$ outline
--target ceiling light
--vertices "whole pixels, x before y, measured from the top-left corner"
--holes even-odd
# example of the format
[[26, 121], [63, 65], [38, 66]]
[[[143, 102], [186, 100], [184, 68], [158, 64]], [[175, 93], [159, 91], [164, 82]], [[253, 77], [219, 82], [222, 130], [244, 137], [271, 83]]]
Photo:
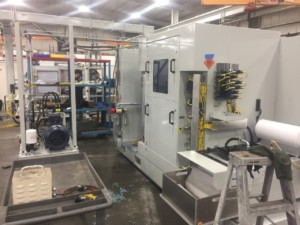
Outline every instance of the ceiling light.
[[170, 2], [170, 0], [155, 0], [155, 3], [153, 3], [157, 6], [164, 6], [169, 4]]
[[154, 0], [154, 3], [145, 8], [139, 12], [132, 13], [130, 16], [122, 21], [123, 23], [128, 21], [132, 19], [136, 19], [141, 18], [142, 15], [156, 8], [157, 7], [165, 6], [166, 5], [170, 4], [170, 0]]
[[11, 5], [24, 5], [24, 4], [23, 0], [8, 0], [7, 3]]
[[85, 13], [90, 12], [90, 8], [88, 6], [84, 5], [80, 5], [78, 8], [78, 11], [81, 12]]
[[133, 13], [130, 15], [130, 19], [136, 19], [141, 17], [141, 13], [135, 12], [137, 13]]

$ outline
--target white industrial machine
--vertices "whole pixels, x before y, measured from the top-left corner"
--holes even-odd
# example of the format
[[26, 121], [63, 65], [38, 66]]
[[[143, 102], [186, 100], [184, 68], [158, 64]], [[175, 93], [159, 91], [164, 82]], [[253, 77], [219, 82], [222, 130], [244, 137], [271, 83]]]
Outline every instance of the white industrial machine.
[[[265, 31], [233, 27], [198, 24], [190, 24], [154, 34], [141, 42], [140, 51], [129, 49], [120, 54], [119, 105], [131, 103], [135, 105], [135, 115], [125, 108], [114, 118], [119, 122], [115, 124], [115, 139], [118, 144], [118, 149], [162, 189], [162, 198], [189, 224], [207, 223], [213, 220], [218, 202], [217, 199], [221, 189], [227, 169], [229, 151], [240, 150], [245, 150], [258, 141], [253, 131], [260, 116], [265, 119], [274, 120], [274, 114], [277, 79], [279, 71], [280, 49], [280, 33], [271, 31]], [[236, 215], [236, 203], [230, 201], [224, 212], [223, 218], [230, 218]], [[252, 184], [251, 190], [260, 190], [263, 179], [259, 175], [255, 175], [256, 179]], [[140, 58], [140, 72], [135, 68]], [[143, 110], [143, 118], [137, 113]]]
[[[272, 119], [275, 100], [275, 91], [279, 42], [280, 38], [278, 32], [261, 31], [231, 27], [197, 24], [193, 24], [152, 36], [147, 42], [147, 56], [145, 82], [145, 103], [146, 107], [145, 126], [145, 140], [139, 143], [139, 151], [152, 165], [157, 174], [174, 170], [179, 166], [176, 152], [182, 157], [192, 160], [194, 159], [189, 157], [190, 153], [183, 151], [193, 150], [216, 149], [224, 146], [231, 137], [246, 139], [245, 134], [248, 125], [252, 130], [262, 107], [264, 118]], [[156, 74], [156, 66], [161, 60], [167, 63], [165, 73]], [[165, 91], [156, 90], [156, 86], [163, 87], [163, 75], [166, 78]], [[160, 187], [162, 181], [160, 175], [153, 179]], [[233, 142], [228, 145], [238, 144]]]
[[[183, 158], [188, 158], [189, 150], [203, 150], [209, 148], [213, 149], [224, 146], [227, 140], [233, 137], [244, 139], [249, 139], [245, 136], [247, 125], [253, 130], [258, 115], [263, 108], [263, 118], [272, 119], [274, 112], [276, 82], [280, 35], [276, 32], [253, 30], [230, 27], [196, 24], [192, 24], [154, 35], [148, 38], [141, 48], [142, 54], [141, 58], [146, 58], [140, 67], [144, 68], [143, 74], [144, 107], [142, 107], [144, 115], [144, 139], [139, 142], [136, 151], [131, 151], [140, 168], [161, 187], [162, 183], [162, 173], [179, 169], [177, 151]], [[123, 90], [130, 90], [139, 97], [143, 95], [139, 89], [133, 90], [133, 87], [140, 87], [140, 73], [136, 70], [132, 79], [125, 70], [121, 70], [125, 79], [129, 80]], [[127, 101], [126, 96], [122, 96], [122, 101]], [[234, 141], [228, 145], [240, 143]], [[127, 126], [133, 126], [128, 121]], [[119, 60], [122, 64], [122, 55]]]

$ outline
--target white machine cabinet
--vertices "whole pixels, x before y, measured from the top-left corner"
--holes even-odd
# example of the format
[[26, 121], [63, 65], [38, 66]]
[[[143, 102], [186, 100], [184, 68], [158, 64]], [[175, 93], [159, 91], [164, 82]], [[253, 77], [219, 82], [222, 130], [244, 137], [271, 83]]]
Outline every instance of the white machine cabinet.
[[[176, 157], [174, 154], [171, 159], [169, 154], [177, 148], [176, 140], [178, 136], [178, 110], [176, 101], [178, 94], [178, 87], [180, 76], [178, 69], [179, 43], [179, 36], [174, 37], [164, 38], [159, 40], [151, 41], [147, 44], [147, 60], [145, 63], [145, 106], [144, 110], [145, 118], [145, 135], [144, 139], [148, 149], [154, 153], [160, 155], [162, 159], [165, 159], [175, 166], [176, 166]], [[160, 151], [161, 146], [165, 151]]]
[[[146, 42], [140, 46], [140, 66], [143, 76], [143, 97], [142, 112], [144, 127], [143, 138], [139, 141], [137, 146], [123, 144], [120, 151], [162, 189], [162, 198], [189, 224], [194, 225], [202, 221], [208, 222], [213, 219], [217, 205], [216, 198], [223, 183], [224, 176], [227, 170], [226, 157], [211, 153], [229, 149], [225, 146], [228, 141], [245, 139], [249, 141], [250, 137], [248, 128], [253, 131], [260, 110], [263, 109], [260, 119], [279, 120], [284, 120], [285, 110], [290, 102], [286, 96], [291, 95], [288, 89], [287, 80], [296, 79], [283, 71], [292, 71], [285, 64], [280, 54], [288, 55], [290, 51], [299, 40], [284, 40], [280, 46], [280, 32], [258, 30], [226, 26], [199, 24], [189, 24], [157, 32], [148, 37]], [[231, 111], [232, 98], [219, 98], [222, 76], [228, 76], [229, 72], [238, 73], [244, 77], [234, 77], [229, 79], [241, 80], [246, 83], [235, 102], [239, 112]], [[261, 175], [256, 174], [256, 179], [252, 184], [251, 191], [261, 190]], [[228, 204], [227, 209], [232, 212], [236, 211], [235, 205]], [[205, 126], [203, 133], [199, 132], [203, 117]], [[179, 169], [178, 166], [188, 166], [192, 171]], [[229, 145], [238, 145], [238, 148], [242, 147], [238, 141], [234, 141]], [[203, 155], [198, 153], [200, 149], [205, 150]], [[284, 96], [275, 103], [276, 97]], [[278, 76], [279, 71], [284, 75]], [[136, 83], [132, 82], [132, 89]], [[204, 101], [201, 96], [206, 96]], [[276, 81], [279, 76], [280, 82]], [[299, 186], [298, 181], [294, 184]]]
[[[278, 69], [280, 35], [278, 32], [257, 30], [233, 27], [202, 24], [191, 24], [156, 33], [148, 37], [146, 43], [141, 48], [141, 57], [140, 68], [144, 68], [144, 140], [140, 141], [135, 156], [139, 158], [139, 168], [155, 181], [158, 185], [162, 187], [162, 179], [158, 179], [163, 173], [178, 169], [177, 158], [177, 153], [182, 151], [197, 150], [192, 147], [191, 140], [199, 139], [198, 132], [198, 122], [190, 121], [200, 116], [190, 108], [192, 104], [199, 104], [199, 98], [192, 99], [195, 93], [187, 94], [188, 84], [196, 75], [200, 76], [200, 83], [205, 83], [206, 87], [205, 120], [209, 122], [215, 122], [219, 126], [223, 124], [232, 126], [239, 125], [233, 129], [229, 129], [222, 127], [218, 130], [206, 130], [204, 138], [204, 148], [213, 148], [217, 146], [223, 147], [228, 138], [237, 137], [246, 138], [247, 132], [245, 128], [248, 124], [253, 130], [258, 112], [255, 108], [257, 100], [260, 100], [263, 111], [262, 118], [273, 119], [274, 115], [276, 81]], [[248, 74], [245, 76], [246, 86], [242, 91], [241, 98], [236, 101], [242, 115], [229, 115], [227, 109], [227, 101], [215, 100], [215, 87], [217, 66], [221, 63], [232, 65], [236, 64]], [[189, 131], [193, 125], [196, 131], [193, 136]]]

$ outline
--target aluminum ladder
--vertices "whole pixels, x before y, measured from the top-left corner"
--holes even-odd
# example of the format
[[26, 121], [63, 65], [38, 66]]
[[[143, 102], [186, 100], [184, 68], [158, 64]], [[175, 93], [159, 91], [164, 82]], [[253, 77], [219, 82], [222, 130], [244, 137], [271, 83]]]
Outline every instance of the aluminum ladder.
[[[300, 225], [300, 219], [292, 182], [288, 180], [280, 180], [281, 188], [283, 199], [275, 201], [268, 201], [274, 172], [274, 167], [271, 160], [267, 157], [262, 157], [247, 151], [241, 151], [237, 152], [231, 152], [229, 156], [229, 164], [226, 179], [222, 189], [217, 210], [213, 225], [219, 225], [226, 200], [226, 196], [232, 177], [233, 170], [236, 170], [237, 193], [238, 209], [239, 225], [252, 225], [256, 217], [256, 225], [263, 225], [264, 219], [266, 215], [284, 212], [286, 213], [288, 225]], [[249, 194], [247, 166], [254, 165], [267, 166], [263, 185], [261, 198], [259, 203], [250, 204], [250, 198]]]

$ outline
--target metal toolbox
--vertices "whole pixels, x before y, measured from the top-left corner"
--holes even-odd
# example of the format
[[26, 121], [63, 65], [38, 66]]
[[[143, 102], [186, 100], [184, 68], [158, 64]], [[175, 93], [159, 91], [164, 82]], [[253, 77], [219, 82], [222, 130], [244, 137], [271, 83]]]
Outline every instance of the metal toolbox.
[[29, 166], [24, 167], [20, 170], [14, 172], [12, 182], [12, 189], [13, 203], [14, 205], [18, 204], [23, 203], [38, 201], [52, 198], [52, 177], [51, 168], [47, 167], [46, 168], [41, 165], [35, 165]]

